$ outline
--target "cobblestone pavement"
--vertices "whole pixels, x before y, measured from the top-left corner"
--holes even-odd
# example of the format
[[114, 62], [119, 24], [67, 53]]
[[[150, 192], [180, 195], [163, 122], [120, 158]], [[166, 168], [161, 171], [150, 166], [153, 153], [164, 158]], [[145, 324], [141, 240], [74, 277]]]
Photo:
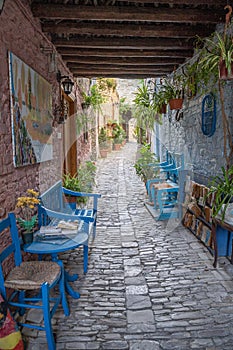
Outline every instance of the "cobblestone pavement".
[[[54, 316], [57, 345], [57, 350], [66, 349], [74, 350], [91, 349], [114, 350], [187, 350], [191, 349], [206, 350], [233, 350], [233, 295], [232, 266], [223, 257], [217, 269], [212, 268], [213, 258], [206, 248], [186, 229], [175, 221], [155, 221], [144, 206], [146, 194], [144, 185], [136, 175], [133, 167], [137, 148], [136, 143], [129, 143], [120, 151], [114, 151], [105, 159], [98, 160], [97, 183], [97, 192], [102, 194], [99, 206], [97, 234], [95, 240], [90, 242], [89, 269], [85, 276], [82, 271], [82, 251], [78, 250], [61, 256], [70, 271], [79, 273], [79, 279], [72, 284], [81, 294], [81, 298], [77, 300], [69, 298], [69, 302], [71, 313], [70, 317], [65, 317], [61, 308]], [[46, 349], [45, 339], [41, 332], [28, 348], [33, 350]]]

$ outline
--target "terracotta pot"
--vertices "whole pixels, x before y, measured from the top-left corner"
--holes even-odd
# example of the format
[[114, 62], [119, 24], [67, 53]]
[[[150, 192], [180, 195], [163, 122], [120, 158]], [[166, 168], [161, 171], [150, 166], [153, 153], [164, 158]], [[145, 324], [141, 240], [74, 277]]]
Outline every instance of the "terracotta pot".
[[77, 199], [77, 197], [68, 195], [64, 196], [66, 197], [66, 201], [69, 203], [76, 203]]
[[226, 80], [232, 80], [233, 78], [233, 63], [231, 66], [231, 73], [229, 74], [225, 64], [225, 61], [224, 60], [220, 60], [219, 65], [219, 79]]
[[108, 153], [108, 150], [106, 149], [100, 149], [100, 154], [101, 158], [106, 158]]
[[164, 114], [166, 114], [167, 106], [166, 104], [163, 104], [160, 109], [159, 112], [159, 113]]
[[177, 110], [182, 108], [183, 103], [183, 99], [181, 98], [177, 99], [173, 99], [169, 100], [169, 106], [171, 110]]
[[120, 150], [121, 148], [121, 144], [114, 144], [114, 150]]
[[77, 197], [73, 196], [65, 195], [66, 200], [66, 204], [67, 208], [71, 208], [73, 210], [77, 209], [76, 208], [77, 201]]

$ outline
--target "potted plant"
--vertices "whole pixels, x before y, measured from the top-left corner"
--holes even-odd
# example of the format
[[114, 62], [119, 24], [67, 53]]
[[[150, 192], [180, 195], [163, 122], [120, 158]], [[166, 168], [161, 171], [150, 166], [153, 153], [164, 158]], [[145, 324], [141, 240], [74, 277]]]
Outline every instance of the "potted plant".
[[159, 171], [157, 166], [153, 166], [151, 165], [156, 165], [159, 163], [156, 159], [155, 154], [151, 152], [150, 148], [151, 148], [150, 144], [144, 144], [140, 149], [138, 158], [135, 163], [134, 166], [137, 175], [141, 178], [145, 185], [146, 185], [147, 181], [151, 179], [153, 179], [157, 177]]
[[184, 90], [185, 83], [185, 79], [184, 75], [174, 75], [172, 79], [173, 80], [164, 79], [163, 85], [162, 86], [164, 97], [168, 102], [171, 110], [176, 109], [181, 109], [183, 104]]
[[165, 89], [162, 88], [164, 87], [160, 87], [153, 95], [153, 101], [154, 109], [160, 114], [165, 114], [167, 109], [167, 104], [168, 102]]
[[[63, 174], [62, 183], [63, 181], [63, 186], [67, 189], [78, 192], [80, 192], [80, 185], [78, 177], [76, 172], [73, 176], [71, 173], [65, 173], [67, 174]], [[66, 199], [70, 207], [75, 208], [77, 200], [77, 197], [68, 195], [64, 195], [66, 196]]]
[[198, 59], [194, 61], [194, 62], [186, 64], [183, 69], [183, 71], [185, 78], [186, 82], [185, 87], [185, 91], [188, 98], [193, 98], [197, 93], [197, 89], [199, 81], [198, 69], [199, 63]]
[[16, 218], [18, 223], [22, 228], [22, 237], [24, 244], [27, 244], [32, 243], [33, 239], [34, 230], [37, 223], [37, 215], [35, 214], [37, 205], [40, 203], [39, 198], [38, 200], [39, 193], [32, 189], [28, 189], [27, 191], [27, 195], [25, 196], [18, 197], [17, 200], [16, 207], [21, 209], [19, 215], [20, 216]]
[[99, 134], [98, 138], [99, 142], [99, 146], [100, 154], [102, 158], [106, 158], [107, 156], [108, 150], [109, 148], [107, 136], [107, 133], [104, 127], [102, 127]]
[[227, 209], [233, 198], [233, 165], [228, 169], [223, 167], [221, 168], [222, 172], [221, 176], [218, 175], [213, 178], [210, 183], [210, 188], [206, 197], [213, 196], [212, 205], [212, 217], [215, 218], [216, 216], [220, 216], [222, 221], [224, 221]]
[[102, 105], [105, 101], [105, 100], [98, 88], [96, 84], [91, 87], [89, 95], [84, 92], [82, 92], [83, 101], [82, 106], [84, 109], [89, 107], [91, 106], [94, 110], [95, 111], [100, 111], [101, 109], [101, 103]]
[[[80, 165], [77, 171], [73, 176], [69, 173], [63, 175], [63, 186], [68, 189], [78, 192], [91, 193], [93, 187], [95, 183], [96, 165], [91, 161], [86, 161], [86, 162]], [[88, 199], [88, 197], [84, 196], [67, 196], [67, 200], [71, 208], [74, 209], [76, 208], [76, 203], [80, 205], [82, 205], [86, 203]]]
[[[77, 176], [79, 183], [79, 190], [80, 192], [91, 193], [93, 192], [93, 188], [95, 184], [96, 166], [94, 162], [89, 160], [87, 160], [80, 165], [77, 172]], [[81, 197], [77, 197], [77, 203], [80, 207], [81, 206], [85, 205], [88, 200], [89, 197], [83, 197], [79, 196]]]
[[221, 33], [215, 31], [212, 36], [204, 39], [204, 47], [201, 52], [200, 66], [214, 75], [218, 75], [219, 78], [225, 80], [229, 79], [233, 79], [233, 46], [232, 37], [227, 32]]
[[162, 122], [161, 117], [158, 113], [158, 109], [156, 105], [153, 101], [154, 90], [143, 81], [142, 81], [140, 85], [137, 87], [137, 91], [134, 93], [136, 98], [132, 101], [135, 103], [135, 107], [133, 110], [133, 115], [136, 120], [136, 127], [135, 129], [138, 140], [141, 144], [147, 140], [149, 136], [147, 130], [153, 130], [154, 128], [155, 122], [161, 124]]
[[113, 142], [114, 150], [120, 150], [120, 149], [122, 145], [124, 131], [122, 127], [118, 124], [116, 124], [113, 129], [112, 132]]

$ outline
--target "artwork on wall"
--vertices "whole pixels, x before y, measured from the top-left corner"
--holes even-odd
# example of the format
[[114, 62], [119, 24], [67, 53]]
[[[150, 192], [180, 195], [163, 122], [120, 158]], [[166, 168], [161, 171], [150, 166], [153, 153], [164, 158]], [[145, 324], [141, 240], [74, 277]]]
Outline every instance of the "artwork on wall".
[[14, 163], [15, 167], [38, 163], [52, 159], [53, 150], [52, 145], [52, 86], [41, 76], [10, 51], [9, 56], [10, 88], [11, 106], [12, 128], [13, 151]]

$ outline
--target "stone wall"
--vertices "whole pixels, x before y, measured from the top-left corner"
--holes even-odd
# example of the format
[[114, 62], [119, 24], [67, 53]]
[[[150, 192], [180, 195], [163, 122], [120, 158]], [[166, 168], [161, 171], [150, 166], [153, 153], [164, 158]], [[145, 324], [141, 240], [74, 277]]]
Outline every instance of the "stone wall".
[[125, 102], [130, 104], [134, 103], [132, 102], [135, 97], [134, 93], [137, 91], [137, 88], [140, 83], [140, 80], [136, 79], [128, 79], [130, 80], [124, 79], [117, 79], [117, 89], [119, 96], [119, 98], [126, 98]]
[[[217, 87], [215, 93], [216, 99], [216, 105], [217, 115], [216, 130], [212, 137], [205, 136], [202, 132], [201, 126], [202, 120], [202, 112], [201, 114], [203, 96], [198, 96], [192, 99], [185, 99], [183, 109], [183, 118], [178, 121], [175, 120], [175, 115], [176, 111], [170, 111], [168, 106], [167, 114], [163, 116], [163, 125], [159, 127], [159, 135], [160, 143], [170, 150], [173, 150], [184, 153], [185, 159], [185, 164], [186, 168], [193, 171], [195, 181], [205, 184], [209, 182], [208, 178], [218, 173], [221, 167], [225, 165], [224, 155], [222, 117], [219, 94]], [[225, 104], [225, 108], [230, 124], [231, 130], [233, 130], [233, 124], [232, 120], [233, 116], [233, 108], [232, 92], [233, 86], [232, 82], [227, 82], [224, 88]]]

